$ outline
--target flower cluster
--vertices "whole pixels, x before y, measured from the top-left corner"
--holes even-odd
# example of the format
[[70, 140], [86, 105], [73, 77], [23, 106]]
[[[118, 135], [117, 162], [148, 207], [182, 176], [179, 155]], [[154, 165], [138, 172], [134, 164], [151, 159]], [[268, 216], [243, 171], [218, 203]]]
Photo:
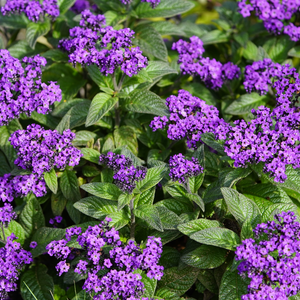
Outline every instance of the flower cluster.
[[44, 19], [44, 17], [48, 17], [54, 21], [59, 15], [59, 9], [57, 4], [57, 0], [45, 0], [41, 3], [35, 0], [7, 0], [5, 5], [1, 9], [2, 15], [19, 14], [24, 13], [30, 21], [37, 22]]
[[158, 129], [164, 129], [168, 124], [168, 138], [172, 140], [179, 140], [187, 137], [187, 142], [189, 148], [196, 148], [197, 142], [201, 140], [201, 135], [208, 132], [213, 133], [217, 139], [225, 139], [229, 126], [223, 119], [219, 118], [217, 108], [207, 104], [202, 100], [192, 95], [188, 92], [184, 90], [179, 90], [177, 97], [173, 95], [166, 99], [166, 104], [169, 108], [170, 114], [169, 118], [165, 116], [161, 117], [155, 117], [149, 126], [155, 131]]
[[290, 211], [275, 215], [275, 221], [270, 221], [258, 225], [254, 231], [255, 235], [255, 239], [247, 239], [243, 241], [241, 245], [237, 247], [236, 254], [236, 260], [243, 260], [238, 267], [239, 274], [242, 276], [248, 276], [251, 280], [248, 290], [249, 294], [242, 296], [242, 300], [259, 299], [278, 299], [287, 300], [289, 296], [296, 295], [300, 288], [300, 283], [298, 278], [298, 274], [300, 266], [300, 245], [299, 241], [300, 225], [296, 220], [294, 213]]
[[70, 38], [61, 40], [58, 46], [69, 54], [69, 61], [74, 64], [78, 63], [90, 65], [93, 64], [97, 65], [102, 73], [106, 76], [109, 74], [113, 74], [118, 67], [128, 76], [136, 75], [141, 69], [146, 67], [148, 63], [147, 58], [143, 56], [139, 47], [132, 47], [132, 40], [134, 33], [131, 29], [127, 28], [116, 30], [109, 26], [104, 27], [105, 21], [105, 17], [102, 15], [93, 15], [90, 11], [86, 10], [82, 12], [82, 18], [80, 22], [80, 26], [75, 27], [70, 30]]
[[76, 1], [72, 7], [69, 9], [72, 11], [77, 14], [78, 14], [85, 10], [90, 8], [90, 4], [88, 0], [76, 0]]
[[300, 114], [299, 109], [284, 104], [277, 107], [271, 112], [269, 108], [261, 106], [256, 110], [251, 110], [255, 118], [247, 123], [243, 120], [234, 121], [235, 126], [232, 127], [228, 133], [228, 137], [225, 143], [225, 151], [227, 155], [235, 160], [234, 167], [244, 167], [248, 163], [257, 163], [261, 162], [265, 163], [264, 172], [270, 172], [270, 177], [275, 177], [274, 180], [278, 182], [284, 182], [287, 177], [285, 173], [285, 166], [289, 164], [296, 168], [300, 168], [300, 144], [299, 146], [300, 136], [299, 130], [300, 122]]
[[42, 83], [41, 78], [42, 72], [41, 67], [46, 65], [46, 59], [38, 55], [34, 57], [25, 57], [21, 61], [11, 56], [8, 50], [0, 50], [0, 126], [5, 125], [11, 120], [19, 117], [21, 113], [25, 113], [29, 116], [35, 109], [38, 113], [47, 114], [50, 110], [50, 106], [56, 101], [61, 101], [61, 89], [52, 81], [49, 85]]
[[203, 43], [198, 37], [194, 36], [190, 38], [190, 42], [185, 41], [181, 40], [173, 44], [172, 49], [177, 51], [179, 55], [178, 63], [181, 63], [180, 67], [183, 74], [198, 75], [208, 88], [216, 89], [216, 90], [222, 87], [222, 86], [226, 80], [233, 80], [234, 78], [238, 78], [240, 74], [240, 70], [237, 66], [230, 62], [223, 65], [222, 63], [210, 58], [202, 56], [205, 51], [203, 47]]
[[247, 0], [243, 0], [238, 3], [240, 13], [245, 17], [250, 17], [251, 11], [255, 11], [255, 13], [263, 22], [266, 29], [270, 32], [277, 35], [282, 33], [286, 34], [290, 36], [291, 40], [296, 41], [300, 40], [300, 27], [295, 26], [293, 23], [289, 22], [293, 16], [299, 15], [299, 1], [287, 0], [283, 1], [277, 0], [250, 0], [250, 4], [247, 4]]
[[107, 155], [101, 154], [100, 156], [99, 163], [107, 165], [108, 168], [112, 169], [116, 173], [113, 175], [114, 183], [124, 192], [132, 193], [132, 192], [136, 186], [136, 182], [141, 180], [145, 178], [147, 171], [147, 167], [140, 166], [134, 167], [132, 160], [131, 160], [123, 155], [116, 154], [112, 152], [108, 152]]
[[14, 219], [16, 219], [17, 216], [15, 212], [13, 212], [13, 208], [11, 204], [7, 203], [4, 203], [4, 206], [0, 208], [0, 222], [4, 224], [5, 227], [7, 227], [9, 222]]
[[[111, 219], [107, 218], [98, 225], [90, 226], [82, 235], [80, 227], [67, 228], [65, 239], [58, 241], [53, 241], [47, 245], [48, 254], [62, 260], [57, 264], [56, 268], [60, 275], [69, 271], [72, 265], [75, 273], [87, 276], [83, 285], [83, 289], [87, 292], [94, 293], [93, 299], [99, 300], [106, 299], [124, 299], [139, 300], [144, 292], [144, 285], [141, 281], [141, 275], [133, 271], [139, 270], [146, 272], [148, 277], [160, 280], [163, 274], [163, 267], [158, 265], [158, 261], [162, 252], [162, 244], [160, 238], [149, 237], [146, 244], [146, 246], [143, 250], [140, 245], [136, 245], [134, 241], [130, 240], [127, 245], [123, 244], [120, 239], [118, 231], [108, 226]], [[75, 257], [71, 248], [67, 246], [67, 242], [70, 241], [72, 236], [77, 236], [77, 241], [82, 249], [76, 249], [75, 252], [80, 254], [80, 259], [76, 265], [70, 264], [67, 260], [71, 261]], [[102, 277], [99, 276], [102, 272]]]
[[178, 154], [170, 157], [169, 163], [170, 169], [169, 177], [170, 176], [172, 181], [177, 181], [180, 183], [185, 183], [187, 179], [198, 175], [203, 172], [203, 167], [200, 166], [198, 159], [193, 157], [191, 161], [186, 159], [185, 158], [181, 153]]
[[291, 103], [292, 101], [296, 101], [295, 96], [297, 96], [300, 89], [300, 82], [299, 75], [296, 69], [291, 67], [289, 64], [281, 65], [278, 63], [274, 63], [271, 59], [265, 58], [264, 60], [255, 62], [251, 65], [246, 66], [245, 71], [245, 79], [244, 84], [245, 88], [248, 93], [255, 91], [261, 94], [267, 94], [269, 87], [273, 87], [276, 91], [276, 99], [279, 104], [287, 103]]
[[19, 274], [25, 264], [29, 264], [33, 262], [31, 253], [25, 250], [21, 247], [20, 243], [14, 242], [17, 238], [13, 233], [8, 237], [7, 237], [5, 246], [0, 249], [0, 299], [7, 299], [8, 295], [7, 293], [13, 291], [17, 290], [17, 282]]
[[9, 174], [5, 174], [4, 176], [0, 177], [0, 199], [4, 202], [9, 201], [7, 202], [12, 202], [14, 198], [19, 197], [24, 197], [32, 191], [38, 198], [46, 194], [46, 184], [43, 178], [39, 178], [36, 174], [23, 175], [13, 176]]
[[75, 138], [75, 134], [69, 129], [65, 130], [61, 135], [55, 130], [46, 130], [38, 124], [30, 124], [26, 130], [18, 130], [13, 133], [9, 139], [12, 145], [17, 151], [18, 158], [15, 160], [15, 164], [19, 167], [31, 171], [39, 176], [40, 176], [45, 172], [49, 172], [53, 167], [57, 167], [59, 169], [64, 169], [67, 165], [74, 166], [78, 164], [82, 155], [79, 149], [75, 148], [72, 144], [72, 140]]
[[[160, 3], [160, 0], [141, 0], [141, 2], [146, 2], [150, 3], [151, 7], [154, 8]], [[130, 4], [132, 1], [133, 0], [119, 0], [125, 5]]]

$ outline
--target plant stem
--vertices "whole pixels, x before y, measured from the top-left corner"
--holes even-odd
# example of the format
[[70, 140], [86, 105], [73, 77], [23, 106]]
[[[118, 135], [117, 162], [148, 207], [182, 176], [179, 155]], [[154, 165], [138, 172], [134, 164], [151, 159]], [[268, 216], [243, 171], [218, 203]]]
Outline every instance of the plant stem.
[[119, 127], [120, 125], [120, 120], [121, 122], [120, 118], [119, 103], [119, 101], [116, 102], [118, 103], [116, 103], [114, 108], [115, 110], [115, 127]]
[[123, 73], [118, 85], [117, 86], [117, 90], [115, 91], [120, 92], [122, 88], [122, 85], [126, 76], [126, 75], [127, 74]]
[[130, 234], [130, 239], [135, 240], [135, 227], [136, 225], [135, 220], [135, 216], [133, 211], [134, 209], [134, 201], [135, 197], [133, 197], [130, 201], [130, 207], [131, 217]]
[[186, 179], [185, 187], [188, 193], [191, 194], [192, 194], [189, 184], [189, 178]]
[[114, 74], [113, 72], [112, 77], [114, 88], [114, 90], [117, 91], [118, 85], [117, 85], [115, 73]]

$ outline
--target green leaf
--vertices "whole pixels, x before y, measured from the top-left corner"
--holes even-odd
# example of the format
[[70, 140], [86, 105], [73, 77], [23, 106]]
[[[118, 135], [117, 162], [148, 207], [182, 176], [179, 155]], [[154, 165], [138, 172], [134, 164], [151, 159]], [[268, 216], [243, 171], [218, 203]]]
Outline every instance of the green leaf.
[[[9, 222], [8, 227], [4, 227], [4, 231], [5, 235], [6, 238], [12, 234], [13, 232], [17, 238], [18, 236], [18, 238], [16, 241], [23, 245], [25, 240], [25, 232], [22, 226], [17, 222], [13, 220]], [[2, 239], [2, 231], [0, 234], [0, 235]]]
[[221, 190], [222, 193], [225, 201], [230, 212], [232, 214], [239, 224], [241, 227], [247, 218], [251, 219], [251, 224], [254, 226], [261, 222], [261, 216], [260, 211], [256, 204], [248, 198], [234, 190], [234, 189], [222, 187]]
[[30, 300], [53, 300], [52, 296], [54, 284], [51, 276], [47, 274], [48, 270], [46, 266], [41, 263], [28, 270], [22, 275], [21, 280], [21, 284], [20, 288], [23, 299]]
[[58, 187], [58, 183], [57, 176], [54, 169], [50, 169], [52, 170], [49, 172], [45, 172], [44, 174], [44, 178], [47, 185], [50, 190], [55, 194], [57, 193]]
[[15, 57], [20, 59], [26, 56], [32, 56], [48, 50], [48, 47], [42, 44], [38, 43], [36, 44], [35, 49], [33, 49], [31, 48], [26, 40], [20, 40], [15, 43], [8, 48], [9, 51], [11, 56]]
[[26, 28], [27, 24], [29, 23], [29, 19], [23, 14], [18, 15], [12, 14], [4, 16], [1, 12], [0, 17], [0, 22], [1, 26], [8, 28], [17, 29]]
[[111, 226], [114, 226], [115, 229], [118, 230], [122, 228], [127, 225], [130, 221], [130, 213], [128, 208], [126, 206], [123, 210], [111, 213], [106, 216], [112, 219], [110, 223]]
[[139, 25], [138, 26], [134, 28], [135, 34], [135, 38], [132, 42], [137, 46], [141, 48], [141, 49], [144, 53], [152, 55], [157, 58], [164, 61], [167, 61], [168, 54], [166, 46], [160, 34], [152, 27], [148, 25]]
[[105, 76], [100, 72], [99, 67], [98, 67], [95, 65], [91, 65], [86, 67], [91, 78], [100, 88], [102, 87], [106, 88], [113, 89], [113, 84], [112, 80], [110, 76]]
[[217, 284], [214, 272], [214, 270], [203, 270], [201, 269], [197, 278], [204, 287], [208, 290], [214, 294], [218, 294], [218, 284]]
[[33, 234], [38, 228], [45, 226], [45, 221], [42, 209], [38, 201], [35, 197], [31, 197], [26, 204], [21, 213], [20, 216], [19, 220], [21, 225], [22, 225], [25, 232], [25, 237], [27, 238]]
[[147, 173], [144, 179], [138, 182], [136, 188], [138, 190], [141, 192], [143, 192], [149, 189], [159, 183], [167, 172], [167, 169], [164, 164], [163, 166], [154, 167], [147, 170]]
[[[86, 146], [88, 142], [92, 139], [96, 140], [97, 135], [96, 133], [84, 130], [76, 132], [76, 136], [72, 143], [75, 146]], [[84, 154], [84, 153], [82, 150], [81, 152]], [[90, 149], [89, 147], [88, 149]], [[94, 150], [93, 148], [92, 150]], [[99, 153], [98, 154], [99, 156]]]
[[190, 234], [190, 238], [198, 242], [203, 244], [210, 245], [235, 251], [236, 247], [240, 244], [240, 239], [236, 233], [226, 228], [219, 228], [213, 227], [215, 228], [210, 228], [204, 229], [191, 235]]
[[242, 296], [243, 295], [247, 294], [247, 287], [249, 283], [249, 280], [246, 280], [241, 277], [236, 270], [232, 272], [228, 269], [224, 274], [222, 278], [219, 294], [219, 299], [222, 300], [240, 300]]
[[59, 122], [60, 121], [59, 118], [57, 118], [49, 114], [47, 115], [42, 114], [35, 111], [33, 111], [30, 116], [29, 118], [32, 119], [37, 122], [43, 125], [45, 125], [51, 129], [55, 129]]
[[300, 58], [300, 46], [297, 46], [289, 50], [288, 55], [294, 57]]
[[70, 217], [75, 224], [79, 224], [80, 222], [81, 215], [79, 211], [74, 207], [74, 202], [76, 203], [75, 201], [69, 200], [67, 200], [66, 207], [66, 209]]
[[186, 235], [190, 236], [195, 233], [204, 229], [218, 227], [220, 227], [220, 223], [218, 221], [205, 219], [198, 219], [182, 224], [180, 224], [177, 228], [179, 231]]
[[154, 29], [162, 35], [172, 35], [183, 36], [186, 34], [180, 28], [177, 24], [174, 24], [168, 21], [162, 21], [158, 22], [153, 22], [151, 25]]
[[204, 100], [208, 105], [213, 105], [215, 106], [217, 102], [216, 99], [209, 89], [207, 89], [203, 84], [196, 82], [192, 82], [194, 83], [189, 83], [183, 86], [183, 90], [184, 89], [190, 92], [192, 95]]
[[225, 155], [224, 148], [223, 144], [217, 140], [216, 139], [213, 133], [208, 132], [201, 135], [201, 139], [204, 143], [218, 152], [219, 154], [224, 155]]
[[247, 59], [255, 61], [258, 54], [258, 50], [257, 46], [251, 41], [249, 40], [247, 41], [247, 45], [243, 50], [243, 57]]
[[163, 206], [155, 206], [155, 207], [159, 214], [159, 217], [160, 219], [164, 230], [176, 230], [178, 225], [182, 223], [184, 223], [183, 222], [179, 216], [165, 207]]
[[99, 160], [100, 154], [97, 150], [89, 148], [80, 148], [82, 154], [83, 152], [83, 158], [89, 161], [93, 162], [97, 164], [99, 164]]
[[135, 155], [139, 154], [138, 153], [138, 144], [136, 134], [134, 130], [131, 127], [127, 126], [120, 126], [122, 127], [116, 129], [114, 132], [114, 138], [115, 144], [117, 148], [124, 146], [127, 146], [130, 151]]
[[118, 202], [118, 211], [119, 211], [126, 205], [128, 205], [133, 197], [133, 194], [129, 194], [123, 193], [119, 195]]
[[10, 125], [2, 126], [0, 128], [0, 148], [5, 155], [9, 164], [10, 164], [11, 168], [15, 168], [14, 162], [17, 157], [16, 152], [11, 144], [8, 140], [12, 133], [18, 130], [22, 129], [22, 127], [18, 120], [13, 120], [8, 124]]
[[67, 54], [63, 52], [58, 49], [51, 49], [45, 52], [40, 55], [46, 58], [50, 59], [55, 62], [68, 62], [69, 59]]
[[81, 197], [79, 189], [78, 181], [76, 176], [75, 173], [66, 169], [63, 173], [60, 179], [60, 187], [63, 194], [66, 199], [74, 202], [80, 199]]
[[157, 284], [157, 280], [153, 278], [151, 279], [143, 272], [142, 272], [139, 270], [135, 271], [134, 274], [135, 272], [139, 273], [142, 277], [141, 281], [144, 283], [145, 290], [145, 294], [144, 292], [143, 297], [152, 298], [154, 295], [156, 288]]
[[144, 91], [136, 90], [129, 94], [130, 98], [127, 98], [124, 102], [124, 107], [128, 110], [134, 112], [149, 114], [152, 114], [161, 116], [168, 115], [168, 111], [164, 100], [162, 99], [156, 94], [150, 91]]
[[174, 69], [170, 67], [168, 63], [163, 62], [159, 61], [149, 61], [148, 65], [145, 70], [147, 71], [147, 73], [152, 80], [154, 81], [166, 75], [171, 74], [178, 74], [177, 70]]
[[117, 202], [99, 198], [100, 197], [90, 196], [92, 197], [87, 197], [82, 199], [74, 204], [74, 207], [80, 211], [81, 212], [87, 215], [97, 219], [101, 219], [106, 216], [112, 213], [116, 213], [117, 211]]
[[199, 271], [197, 269], [189, 267], [180, 270], [179, 271], [177, 267], [175, 267], [164, 270], [164, 275], [162, 279], [158, 282], [158, 289], [163, 288], [167, 289], [172, 292], [175, 292], [178, 296], [182, 295], [191, 288], [191, 286], [195, 283]]
[[109, 200], [111, 200], [118, 201], [119, 197], [122, 193], [120, 189], [115, 185], [111, 183], [94, 182], [94, 183], [85, 184], [81, 185], [81, 189], [85, 190], [87, 192], [95, 196]]
[[46, 20], [42, 23], [39, 22], [37, 23], [32, 22], [28, 23], [26, 33], [26, 40], [27, 40], [30, 47], [34, 49], [35, 47], [36, 42], [39, 37], [42, 36], [46, 35], [50, 30], [51, 26], [50, 21], [49, 19], [44, 19]]
[[237, 99], [235, 100], [226, 108], [225, 113], [234, 115], [238, 115], [249, 114], [249, 112], [253, 109], [257, 109], [259, 106], [267, 104], [268, 98], [266, 95], [260, 96], [260, 95], [256, 93], [252, 93], [250, 94], [245, 94], [241, 96]]
[[57, 3], [57, 4], [59, 8], [60, 14], [65, 14], [73, 5], [76, 1], [77, 0], [58, 0]]
[[227, 257], [227, 250], [220, 248], [212, 246], [206, 245], [201, 245], [201, 246], [194, 250], [182, 256], [181, 259], [183, 262], [190, 266], [202, 269], [211, 269], [216, 268], [224, 263]]
[[228, 37], [226, 33], [222, 31], [218, 30], [213, 30], [207, 33], [202, 36], [201, 35], [201, 39], [204, 45], [220, 43], [226, 42], [228, 41]]
[[60, 215], [61, 215], [66, 205], [67, 201], [67, 200], [63, 195], [61, 191], [59, 189], [58, 193], [52, 194], [51, 195], [51, 207], [52, 211], [55, 216]]
[[41, 227], [36, 231], [32, 238], [32, 240], [37, 242], [37, 247], [31, 250], [33, 257], [36, 257], [46, 252], [46, 247], [50, 242], [54, 240], [58, 240], [62, 239], [65, 235], [65, 229], [54, 228], [46, 227]]
[[202, 211], [205, 211], [205, 205], [201, 197], [197, 194], [193, 194], [187, 193], [188, 198], [195, 203], [200, 207]]
[[150, 205], [142, 205], [135, 209], [134, 208], [134, 212], [135, 216], [143, 220], [151, 227], [159, 231], [163, 232], [163, 228], [159, 215], [157, 208]]
[[184, 0], [161, 0], [160, 4], [154, 9], [153, 10], [149, 4], [150, 3], [140, 3], [137, 8], [136, 12], [139, 18], [153, 18], [160, 17], [169, 18], [176, 15], [182, 14], [188, 11], [194, 7], [194, 3]]
[[180, 252], [172, 247], [168, 246], [164, 246], [163, 249], [163, 253], [162, 251], [161, 257], [159, 261], [160, 265], [162, 265], [165, 269], [173, 267], [178, 266], [178, 265], [180, 261]]
[[86, 127], [90, 126], [96, 123], [109, 111], [113, 108], [118, 101], [118, 97], [110, 97], [112, 96], [104, 93], [98, 93], [93, 99], [90, 106], [88, 114], [86, 120]]

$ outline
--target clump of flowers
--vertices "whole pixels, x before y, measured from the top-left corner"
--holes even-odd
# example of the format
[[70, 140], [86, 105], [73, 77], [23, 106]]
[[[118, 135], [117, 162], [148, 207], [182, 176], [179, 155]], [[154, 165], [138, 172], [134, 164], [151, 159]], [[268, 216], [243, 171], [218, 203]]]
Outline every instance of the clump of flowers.
[[286, 103], [290, 103], [299, 100], [294, 97], [298, 98], [298, 92], [300, 89], [300, 82], [299, 75], [296, 69], [291, 67], [289, 64], [281, 65], [278, 63], [274, 63], [271, 59], [265, 58], [264, 60], [255, 62], [251, 65], [246, 66], [245, 71], [245, 79], [244, 84], [245, 88], [248, 93], [255, 91], [262, 95], [268, 92], [269, 87], [273, 87], [276, 91], [276, 99], [279, 104]]
[[131, 29], [127, 28], [116, 30], [109, 26], [104, 27], [105, 21], [105, 17], [102, 15], [93, 15], [88, 9], [82, 12], [82, 18], [80, 22], [80, 26], [75, 27], [70, 30], [70, 38], [61, 40], [58, 46], [69, 54], [69, 61], [74, 64], [79, 63], [89, 65], [93, 64], [97, 65], [102, 73], [106, 76], [109, 74], [113, 74], [118, 67], [128, 76], [136, 75], [141, 69], [146, 67], [148, 63], [147, 58], [143, 56], [139, 47], [132, 47], [132, 41], [134, 33]]
[[139, 166], [135, 167], [131, 159], [127, 158], [123, 155], [116, 154], [112, 152], [108, 152], [106, 155], [102, 154], [100, 155], [99, 162], [100, 164], [104, 164], [115, 172], [113, 176], [114, 182], [123, 192], [133, 193], [132, 192], [136, 186], [136, 182], [141, 180], [145, 178], [147, 171], [147, 167]]
[[46, 184], [43, 178], [39, 178], [36, 174], [21, 175], [13, 176], [9, 174], [4, 174], [0, 179], [0, 199], [4, 202], [11, 202], [17, 197], [23, 197], [30, 193], [31, 191], [38, 197], [44, 196], [47, 192], [46, 188]]
[[[150, 4], [152, 8], [155, 8], [160, 2], [160, 0], [141, 0], [141, 2], [146, 2]], [[131, 0], [120, 0], [122, 3], [126, 5], [131, 3], [133, 1]]]
[[270, 221], [257, 225], [254, 231], [255, 239], [250, 238], [243, 241], [241, 245], [237, 247], [236, 254], [236, 260], [243, 260], [238, 267], [238, 271], [241, 276], [250, 278], [251, 281], [248, 287], [248, 294], [242, 296], [242, 300], [259, 299], [279, 299], [286, 300], [291, 296], [296, 295], [300, 288], [300, 284], [298, 279], [298, 275], [300, 264], [300, 256], [299, 252], [300, 248], [299, 242], [300, 224], [296, 221], [296, 217], [292, 211], [279, 213], [274, 217], [276, 221]]
[[169, 163], [170, 171], [169, 175], [172, 181], [177, 181], [180, 183], [185, 183], [188, 178], [194, 177], [198, 175], [203, 172], [203, 168], [202, 165], [201, 167], [197, 158], [192, 157], [191, 160], [185, 159], [185, 157], [180, 153], [178, 154], [170, 157]]
[[6, 242], [4, 247], [0, 248], [0, 299], [7, 299], [9, 292], [17, 290], [17, 281], [19, 278], [20, 271], [21, 271], [25, 264], [29, 264], [33, 262], [32, 256], [30, 252], [25, 250], [21, 247], [20, 243], [16, 242], [17, 237], [12, 233], [8, 238], [7, 236]]
[[7, 0], [5, 4], [1, 9], [2, 15], [7, 15], [14, 14], [19, 15], [23, 13], [27, 16], [30, 21], [37, 22], [42, 20], [46, 17], [49, 17], [53, 22], [59, 15], [59, 9], [57, 4], [57, 0], [43, 0], [41, 4], [39, 1], [33, 0]]
[[285, 166], [290, 164], [295, 168], [300, 168], [300, 149], [299, 145], [300, 137], [299, 129], [300, 123], [300, 114], [297, 108], [291, 107], [283, 104], [277, 107], [271, 112], [269, 108], [261, 106], [255, 111], [253, 108], [252, 112], [256, 118], [247, 123], [243, 120], [234, 121], [235, 126], [231, 127], [225, 144], [225, 151], [229, 157], [235, 160], [234, 167], [244, 167], [249, 163], [257, 163], [261, 162], [265, 163], [264, 172], [270, 172], [270, 176], [277, 182], [284, 182], [287, 177], [285, 173]]
[[290, 39], [296, 42], [300, 39], [300, 27], [295, 26], [295, 25], [289, 21], [295, 16], [299, 16], [299, 2], [290, 0], [283, 1], [275, 0], [250, 0], [248, 5], [246, 0], [243, 0], [238, 3], [240, 13], [245, 17], [250, 17], [251, 11], [255, 11], [256, 16], [263, 21], [265, 28], [270, 32], [276, 35], [282, 34], [283, 33], [289, 35]]
[[89, 1], [85, 0], [76, 0], [76, 1], [72, 7], [69, 9], [72, 11], [77, 14], [78, 14], [85, 10], [90, 8], [90, 4]]
[[[158, 262], [162, 252], [162, 244], [160, 238], [149, 237], [144, 249], [131, 240], [126, 245], [121, 242], [118, 231], [108, 226], [111, 219], [107, 218], [98, 225], [90, 226], [83, 234], [80, 227], [75, 227], [67, 229], [65, 239], [58, 241], [53, 241], [47, 245], [48, 254], [62, 260], [57, 264], [56, 268], [60, 276], [64, 273], [68, 272], [70, 268], [74, 268], [74, 272], [86, 277], [83, 288], [86, 292], [93, 293], [93, 299], [99, 300], [104, 299], [112, 300], [125, 299], [139, 300], [145, 290], [141, 275], [133, 271], [139, 270], [145, 272], [149, 278], [153, 278], [160, 280], [163, 274], [163, 267], [158, 265]], [[72, 236], [77, 236], [77, 241], [82, 249], [72, 249], [66, 245], [70, 241]], [[74, 258], [74, 251], [80, 258], [77, 264], [71, 262]]]
[[8, 50], [0, 50], [0, 126], [8, 124], [11, 120], [19, 117], [21, 113], [25, 113], [29, 116], [33, 111], [37, 111], [39, 113], [46, 114], [50, 112], [50, 106], [56, 101], [61, 101], [61, 89], [53, 81], [48, 85], [41, 81], [42, 72], [41, 67], [46, 65], [46, 59], [38, 55], [33, 57], [24, 57], [21, 61], [11, 56]]
[[214, 134], [216, 139], [225, 139], [229, 126], [223, 119], [219, 118], [219, 113], [216, 107], [207, 104], [202, 100], [192, 95], [188, 92], [184, 90], [179, 90], [178, 96], [171, 95], [170, 97], [166, 99], [166, 104], [169, 109], [170, 114], [169, 118], [165, 116], [161, 117], [155, 117], [149, 126], [155, 131], [158, 129], [163, 129], [168, 125], [168, 138], [172, 140], [180, 140], [187, 137], [187, 144], [189, 148], [196, 148], [197, 141], [201, 141], [201, 134], [209, 132]]
[[62, 216], [55, 216], [53, 219], [51, 218], [50, 217], [49, 224], [54, 225], [56, 222], [58, 224], [62, 222], [63, 219]]
[[7, 227], [10, 221], [14, 219], [16, 219], [17, 216], [15, 212], [13, 212], [13, 208], [11, 204], [5, 202], [3, 207], [0, 207], [0, 222], [6, 227]]
[[64, 169], [68, 166], [74, 166], [78, 164], [82, 155], [79, 149], [75, 148], [72, 144], [72, 140], [75, 138], [75, 134], [69, 129], [65, 130], [61, 135], [55, 130], [46, 130], [38, 124], [30, 124], [26, 130], [18, 130], [13, 133], [9, 139], [12, 145], [17, 151], [18, 158], [15, 160], [15, 164], [20, 168], [32, 171], [36, 175], [40, 176], [45, 172], [49, 172], [54, 167], [60, 169]]
[[203, 43], [198, 37], [194, 36], [190, 38], [190, 42], [185, 41], [181, 40], [173, 44], [172, 49], [177, 51], [179, 55], [178, 63], [180, 63], [180, 67], [183, 74], [188, 74], [193, 76], [198, 75], [205, 84], [208, 87], [216, 90], [222, 87], [222, 86], [226, 80], [232, 80], [235, 78], [239, 78], [240, 74], [240, 70], [237, 66], [230, 62], [223, 65], [222, 63], [210, 58], [202, 56], [205, 51], [203, 47]]

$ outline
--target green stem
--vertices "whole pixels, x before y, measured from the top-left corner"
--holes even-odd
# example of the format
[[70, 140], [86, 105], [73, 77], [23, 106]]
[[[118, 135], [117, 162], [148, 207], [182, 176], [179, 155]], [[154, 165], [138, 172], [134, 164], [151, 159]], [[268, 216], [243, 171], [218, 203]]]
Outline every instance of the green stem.
[[135, 216], [133, 211], [134, 209], [134, 198], [135, 200], [134, 196], [130, 201], [130, 207], [131, 217], [130, 234], [130, 239], [135, 240], [135, 227], [136, 225], [135, 220]]
[[189, 184], [189, 178], [187, 178], [186, 181], [185, 185], [184, 183], [186, 189], [189, 194], [192, 194]]

